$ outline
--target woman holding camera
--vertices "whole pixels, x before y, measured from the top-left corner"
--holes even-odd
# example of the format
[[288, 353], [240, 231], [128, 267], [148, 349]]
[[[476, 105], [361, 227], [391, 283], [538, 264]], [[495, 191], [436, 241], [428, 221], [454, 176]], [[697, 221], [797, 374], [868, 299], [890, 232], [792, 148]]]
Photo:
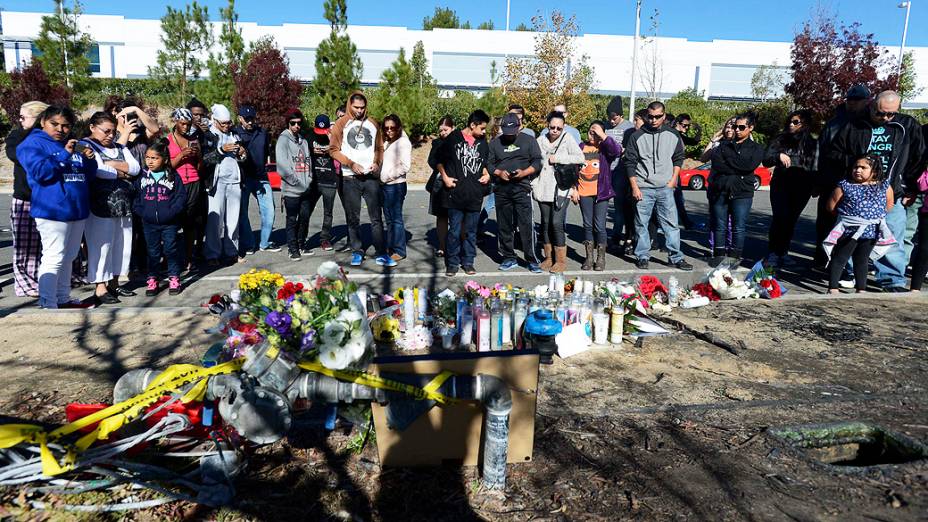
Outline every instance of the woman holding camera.
[[98, 170], [93, 150], [79, 145], [77, 141], [69, 137], [76, 118], [72, 110], [66, 107], [50, 106], [43, 111], [36, 126], [16, 149], [16, 155], [25, 170], [32, 195], [30, 212], [36, 223], [42, 245], [42, 255], [38, 272], [39, 285], [39, 305], [43, 308], [86, 308], [93, 305], [70, 299], [72, 262], [78, 253], [89, 211], [89, 180]]
[[80, 142], [93, 151], [97, 167], [96, 177], [91, 180], [90, 211], [85, 230], [88, 249], [88, 277], [96, 286], [94, 300], [96, 305], [120, 303], [119, 277], [128, 275], [132, 243], [132, 211], [133, 191], [131, 179], [139, 174], [140, 164], [125, 146], [115, 142], [116, 118], [104, 112], [96, 112], [89, 119], [89, 136]]

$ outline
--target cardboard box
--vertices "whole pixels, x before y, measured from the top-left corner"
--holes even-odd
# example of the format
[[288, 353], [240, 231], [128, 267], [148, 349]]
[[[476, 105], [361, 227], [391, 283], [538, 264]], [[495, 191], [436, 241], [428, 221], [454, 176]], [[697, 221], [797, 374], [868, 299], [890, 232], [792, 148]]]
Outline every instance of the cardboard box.
[[[369, 370], [375, 373], [409, 373], [435, 375], [447, 369], [457, 375], [476, 375], [480, 373], [497, 376], [509, 384], [513, 405], [510, 421], [508, 463], [531, 462], [533, 452], [534, 428], [539, 370], [538, 352], [509, 350], [496, 352], [455, 352], [410, 356], [377, 357]], [[420, 416], [401, 432], [388, 427], [385, 408], [375, 403], [372, 407], [381, 466], [407, 467], [412, 466], [437, 466], [447, 462], [473, 466], [479, 463], [482, 456], [483, 407], [477, 400], [463, 403], [447, 406], [436, 405]]]

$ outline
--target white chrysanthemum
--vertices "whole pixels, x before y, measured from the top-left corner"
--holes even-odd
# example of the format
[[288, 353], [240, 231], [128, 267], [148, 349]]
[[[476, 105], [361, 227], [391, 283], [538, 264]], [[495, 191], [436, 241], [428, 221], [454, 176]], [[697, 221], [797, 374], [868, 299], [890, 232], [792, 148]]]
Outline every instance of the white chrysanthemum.
[[340, 276], [340, 268], [338, 264], [332, 261], [326, 261], [319, 266], [317, 270], [317, 274], [325, 278], [332, 280], [338, 279]]
[[341, 311], [338, 316], [336, 320], [340, 322], [343, 322], [354, 327], [355, 322], [360, 322], [364, 318], [360, 312], [352, 308], [348, 308]]
[[351, 355], [345, 347], [334, 345], [322, 344], [319, 349], [319, 359], [321, 364], [327, 368], [335, 370], [341, 370], [346, 368], [352, 361]]
[[320, 340], [322, 344], [336, 347], [341, 346], [348, 331], [347, 327], [341, 321], [330, 321], [325, 327], [322, 333]]
[[344, 350], [348, 353], [352, 363], [362, 359], [367, 354], [368, 342], [364, 335], [360, 334], [356, 334], [349, 338], [349, 339], [344, 348]]

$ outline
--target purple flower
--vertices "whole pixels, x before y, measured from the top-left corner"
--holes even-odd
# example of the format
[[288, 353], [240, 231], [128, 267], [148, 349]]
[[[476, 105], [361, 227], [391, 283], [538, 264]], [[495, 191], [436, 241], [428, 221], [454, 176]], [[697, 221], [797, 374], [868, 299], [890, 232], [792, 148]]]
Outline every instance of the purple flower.
[[265, 317], [265, 323], [274, 329], [281, 336], [286, 336], [290, 334], [292, 320], [290, 315], [285, 312], [273, 311]]
[[314, 349], [314, 340], [316, 333], [314, 330], [310, 329], [302, 336], [300, 351], [305, 352]]

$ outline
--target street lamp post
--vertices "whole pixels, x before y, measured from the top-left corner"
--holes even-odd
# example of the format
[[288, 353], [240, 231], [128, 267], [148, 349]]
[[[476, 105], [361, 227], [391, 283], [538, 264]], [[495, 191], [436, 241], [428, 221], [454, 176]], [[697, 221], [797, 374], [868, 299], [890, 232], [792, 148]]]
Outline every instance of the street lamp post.
[[636, 65], [638, 44], [640, 33], [640, 16], [642, 0], [636, 0], [635, 32], [632, 59], [632, 63], [629, 114], [629, 120], [633, 119], [635, 111], [636, 91], [635, 81], [636, 77]]
[[911, 0], [907, 0], [898, 4], [898, 8], [905, 8], [906, 12], [904, 26], [897, 67], [897, 76], [901, 76], [902, 72], [903, 59], [910, 13], [911, 5]]

